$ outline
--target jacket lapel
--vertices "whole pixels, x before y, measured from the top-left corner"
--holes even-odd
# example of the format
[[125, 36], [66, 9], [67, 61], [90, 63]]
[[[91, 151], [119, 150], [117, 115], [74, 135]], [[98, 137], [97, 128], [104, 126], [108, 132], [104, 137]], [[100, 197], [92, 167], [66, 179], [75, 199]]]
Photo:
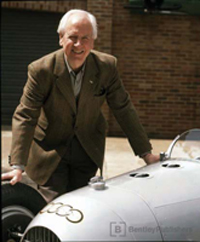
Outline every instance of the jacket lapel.
[[57, 76], [56, 83], [56, 84], [59, 89], [71, 106], [74, 112], [76, 113], [76, 101], [74, 95], [74, 94], [71, 83], [70, 75], [65, 63], [64, 58], [64, 54], [62, 50], [58, 53], [58, 55], [55, 64], [54, 74]]
[[96, 64], [94, 60], [92, 55], [90, 54], [87, 58], [85, 72], [80, 93], [78, 104], [78, 109], [84, 108], [84, 105], [86, 105], [89, 96], [94, 94], [95, 87], [98, 85], [98, 69]]
[[[73, 110], [75, 113], [77, 112], [76, 101], [71, 83], [70, 75], [65, 63], [63, 50], [61, 49], [58, 53], [55, 64], [54, 73], [56, 76], [56, 84], [59, 89], [71, 106]], [[85, 73], [82, 81], [82, 85], [79, 98], [78, 107], [79, 108], [83, 107], [84, 109], [84, 105], [86, 105], [88, 99], [86, 98], [90, 95], [94, 95], [94, 92], [95, 88], [98, 84], [98, 68], [91, 54], [90, 53], [86, 60], [86, 64]]]

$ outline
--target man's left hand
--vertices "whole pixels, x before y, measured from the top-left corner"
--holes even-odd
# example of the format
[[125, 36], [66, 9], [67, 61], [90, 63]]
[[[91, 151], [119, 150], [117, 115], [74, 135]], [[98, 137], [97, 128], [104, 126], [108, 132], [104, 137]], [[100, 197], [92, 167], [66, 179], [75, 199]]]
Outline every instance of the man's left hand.
[[147, 165], [149, 165], [160, 161], [160, 155], [155, 155], [150, 153], [146, 155], [145, 154], [145, 158], [144, 156], [143, 158]]

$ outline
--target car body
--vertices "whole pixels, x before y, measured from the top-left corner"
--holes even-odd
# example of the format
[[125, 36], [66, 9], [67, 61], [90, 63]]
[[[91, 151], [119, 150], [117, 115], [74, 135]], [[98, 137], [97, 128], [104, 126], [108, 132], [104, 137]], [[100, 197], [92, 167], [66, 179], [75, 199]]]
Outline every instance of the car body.
[[56, 242], [79, 241], [200, 241], [200, 139], [200, 129], [192, 129], [177, 136], [170, 146], [166, 153], [161, 153], [161, 162], [155, 163], [104, 181], [102, 177], [98, 177], [92, 178], [88, 186], [84, 187], [63, 195], [57, 198], [42, 208], [34, 218], [30, 217], [31, 221], [21, 236], [20, 242]]

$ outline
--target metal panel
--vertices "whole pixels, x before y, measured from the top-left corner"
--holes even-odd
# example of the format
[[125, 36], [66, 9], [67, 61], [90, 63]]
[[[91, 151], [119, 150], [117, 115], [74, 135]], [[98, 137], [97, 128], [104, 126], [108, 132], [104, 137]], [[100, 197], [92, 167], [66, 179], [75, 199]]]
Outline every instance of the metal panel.
[[53, 13], [32, 11], [11, 9], [2, 8], [1, 11], [2, 15], [1, 28], [1, 82], [2, 93], [1, 108], [2, 125], [10, 125], [11, 123], [12, 115], [19, 102], [27, 76], [27, 67], [29, 63], [59, 48], [58, 40], [58, 36], [56, 32], [58, 24], [62, 14], [58, 13]]
[[159, 14], [173, 14], [177, 15], [181, 14], [194, 15], [200, 15], [200, 0], [129, 0], [129, 4], [124, 7], [130, 9], [132, 13], [136, 13], [142, 14], [151, 12]]

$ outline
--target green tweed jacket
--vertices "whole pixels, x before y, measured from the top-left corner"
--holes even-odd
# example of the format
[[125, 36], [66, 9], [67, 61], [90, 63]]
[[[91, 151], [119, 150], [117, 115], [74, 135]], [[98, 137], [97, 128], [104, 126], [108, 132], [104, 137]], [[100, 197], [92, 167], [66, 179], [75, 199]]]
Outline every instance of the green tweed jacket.
[[48, 179], [57, 166], [66, 150], [66, 146], [75, 134], [88, 154], [97, 165], [102, 168], [104, 156], [106, 130], [107, 124], [102, 114], [101, 109], [102, 104], [106, 100], [122, 129], [127, 136], [131, 146], [137, 156], [151, 150], [151, 146], [128, 95], [119, 77], [116, 67], [116, 58], [110, 55], [92, 50], [87, 59], [85, 73], [82, 84], [78, 105], [77, 107], [72, 87], [68, 70], [65, 65], [63, 49], [60, 49], [35, 61], [28, 66], [28, 78], [19, 104], [14, 113], [12, 128], [13, 135], [11, 151], [11, 165], [25, 165], [26, 171], [30, 178], [40, 185], [44, 184]]

